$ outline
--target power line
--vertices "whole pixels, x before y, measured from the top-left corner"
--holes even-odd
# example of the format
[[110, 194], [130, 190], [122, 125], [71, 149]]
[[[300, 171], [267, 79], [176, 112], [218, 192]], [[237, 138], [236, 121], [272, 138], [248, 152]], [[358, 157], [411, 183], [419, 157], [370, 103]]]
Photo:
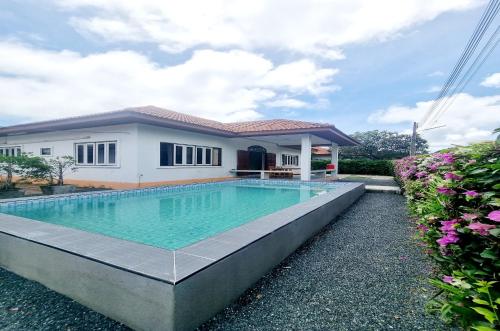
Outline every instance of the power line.
[[475, 29], [466, 46], [454, 68], [428, 112], [424, 116], [422, 120], [422, 127], [426, 124], [428, 120], [441, 103], [467, 63], [474, 52], [489, 26], [500, 8], [500, 0], [491, 0], [482, 15]]
[[498, 37], [500, 34], [500, 25], [499, 25], [489, 39], [464, 75], [459, 82], [455, 87], [452, 92], [449, 98], [447, 98], [445, 102], [441, 108], [437, 110], [435, 115], [429, 121], [430, 124], [435, 124], [439, 118], [443, 114], [448, 110], [465, 87], [471, 80], [487, 59], [491, 54], [500, 41]]

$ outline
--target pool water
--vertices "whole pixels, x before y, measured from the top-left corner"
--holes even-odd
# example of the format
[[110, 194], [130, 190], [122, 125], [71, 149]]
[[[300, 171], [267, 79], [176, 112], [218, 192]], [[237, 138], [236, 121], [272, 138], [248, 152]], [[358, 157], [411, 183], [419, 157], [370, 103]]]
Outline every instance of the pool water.
[[310, 199], [335, 189], [338, 184], [308, 185], [290, 182], [281, 184], [254, 180], [245, 180], [222, 183], [195, 185], [188, 185], [168, 190], [143, 190], [139, 194], [125, 195], [96, 195], [86, 199], [65, 199], [59, 198], [41, 203], [30, 204], [0, 205], [0, 212], [87, 231], [167, 249], [178, 249], [261, 217]]

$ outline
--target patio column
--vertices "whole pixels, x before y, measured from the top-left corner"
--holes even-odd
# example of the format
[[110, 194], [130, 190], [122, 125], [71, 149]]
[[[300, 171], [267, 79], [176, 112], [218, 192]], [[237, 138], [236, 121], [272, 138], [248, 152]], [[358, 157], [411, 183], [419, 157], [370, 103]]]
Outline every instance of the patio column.
[[305, 181], [309, 181], [311, 178], [311, 149], [312, 145], [311, 141], [311, 137], [310, 135], [306, 135], [302, 137], [301, 142], [301, 147], [300, 168], [301, 180]]
[[336, 143], [332, 143], [331, 150], [331, 162], [335, 167], [335, 172], [331, 174], [334, 178], [339, 174], [338, 163], [338, 155], [339, 147]]

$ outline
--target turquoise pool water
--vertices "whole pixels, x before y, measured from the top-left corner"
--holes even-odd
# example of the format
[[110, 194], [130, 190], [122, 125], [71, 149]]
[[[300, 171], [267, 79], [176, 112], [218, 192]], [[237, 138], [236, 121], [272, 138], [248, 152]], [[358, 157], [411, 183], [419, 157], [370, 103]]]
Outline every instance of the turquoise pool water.
[[291, 182], [281, 184], [254, 180], [246, 180], [221, 183], [182, 186], [175, 188], [151, 190], [139, 190], [127, 193], [94, 195], [83, 198], [58, 198], [51, 201], [9, 205], [0, 204], [0, 212], [87, 231], [168, 249], [177, 249], [288, 207], [335, 189], [338, 184], [327, 184], [301, 185]]

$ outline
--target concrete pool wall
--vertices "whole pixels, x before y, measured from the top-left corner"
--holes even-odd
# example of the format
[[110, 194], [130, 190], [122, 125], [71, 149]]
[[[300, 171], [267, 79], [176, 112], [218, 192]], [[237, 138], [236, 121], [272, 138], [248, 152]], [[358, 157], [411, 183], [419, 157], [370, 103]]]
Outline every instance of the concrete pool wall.
[[0, 265], [13, 272], [36, 281], [93, 309], [138, 330], [192, 330], [239, 297], [243, 292], [357, 200], [364, 192], [364, 184], [350, 183], [341, 186], [333, 191], [269, 215], [175, 251], [168, 250], [55, 225], [4, 214], [0, 214]]

